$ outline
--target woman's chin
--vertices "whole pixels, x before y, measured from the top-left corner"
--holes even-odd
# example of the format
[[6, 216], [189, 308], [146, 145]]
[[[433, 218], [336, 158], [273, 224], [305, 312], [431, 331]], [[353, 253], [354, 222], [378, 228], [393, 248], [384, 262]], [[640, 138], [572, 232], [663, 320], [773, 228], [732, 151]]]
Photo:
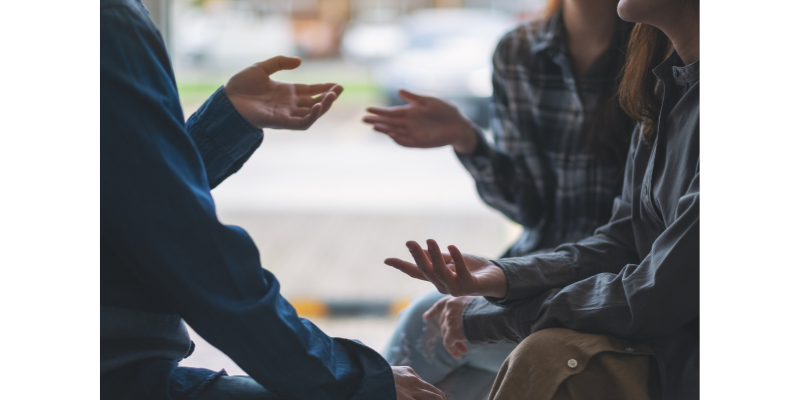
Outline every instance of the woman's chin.
[[636, 0], [621, 0], [617, 6], [617, 12], [620, 18], [625, 21], [630, 22], [638, 22], [635, 17]]

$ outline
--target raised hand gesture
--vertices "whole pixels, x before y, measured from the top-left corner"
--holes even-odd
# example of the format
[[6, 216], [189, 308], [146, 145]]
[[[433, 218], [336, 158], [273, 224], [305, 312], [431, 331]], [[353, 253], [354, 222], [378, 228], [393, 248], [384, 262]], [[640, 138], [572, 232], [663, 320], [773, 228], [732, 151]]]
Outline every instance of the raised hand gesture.
[[293, 57], [277, 56], [250, 66], [231, 77], [224, 87], [225, 92], [241, 115], [250, 123], [258, 128], [301, 130], [307, 129], [330, 108], [333, 102], [343, 90], [342, 86], [332, 83], [306, 85], [280, 81], [272, 79], [271, 75], [281, 70], [292, 70], [301, 65], [301, 59]]
[[428, 281], [434, 284], [440, 293], [456, 296], [487, 296], [501, 298], [505, 297], [507, 293], [507, 283], [505, 274], [498, 266], [486, 259], [468, 254], [464, 255], [454, 246], [448, 246], [449, 254], [442, 254], [435, 240], [427, 240], [428, 250], [423, 250], [417, 242], [409, 240], [406, 244], [414, 259], [416, 264], [394, 258], [385, 259], [385, 263], [401, 271], [414, 278]]
[[386, 134], [401, 146], [419, 148], [428, 148], [452, 145], [456, 152], [463, 154], [471, 154], [474, 150], [477, 143], [477, 133], [468, 119], [460, 113], [455, 106], [439, 98], [422, 96], [414, 94], [404, 90], [399, 90], [398, 95], [410, 104], [393, 107], [367, 107], [368, 112], [374, 114], [365, 116], [362, 121], [372, 125], [374, 130]]

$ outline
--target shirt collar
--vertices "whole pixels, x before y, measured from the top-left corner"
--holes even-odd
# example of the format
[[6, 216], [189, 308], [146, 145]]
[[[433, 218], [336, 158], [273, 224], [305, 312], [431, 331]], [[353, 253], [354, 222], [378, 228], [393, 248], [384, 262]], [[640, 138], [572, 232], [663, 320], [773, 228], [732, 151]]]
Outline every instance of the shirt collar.
[[531, 52], [535, 54], [548, 49], [556, 49], [565, 50], [565, 35], [562, 15], [562, 11], [560, 8], [550, 17], [542, 21], [537, 30], [531, 49]]
[[669, 57], [663, 62], [653, 69], [652, 71], [657, 77], [663, 81], [671, 80], [678, 84], [699, 82], [699, 60], [687, 66], [683, 62], [675, 50], [673, 50]]

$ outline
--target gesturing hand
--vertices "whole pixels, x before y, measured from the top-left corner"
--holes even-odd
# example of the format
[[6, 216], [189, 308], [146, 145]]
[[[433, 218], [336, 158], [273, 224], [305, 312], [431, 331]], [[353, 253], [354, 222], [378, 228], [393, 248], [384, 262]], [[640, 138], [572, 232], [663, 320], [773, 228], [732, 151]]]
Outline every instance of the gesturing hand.
[[445, 394], [439, 389], [423, 380], [414, 372], [412, 368], [403, 366], [393, 366], [392, 370], [394, 377], [396, 389], [397, 400], [445, 400]]
[[468, 352], [467, 341], [463, 325], [462, 316], [467, 305], [475, 296], [466, 296], [458, 297], [446, 296], [433, 305], [430, 309], [423, 314], [423, 319], [438, 321], [443, 338], [443, 343], [445, 348], [451, 356], [457, 359]]
[[370, 107], [366, 110], [373, 115], [364, 116], [363, 121], [372, 125], [374, 130], [385, 133], [401, 146], [419, 148], [428, 148], [452, 145], [458, 153], [471, 154], [474, 150], [477, 143], [477, 134], [469, 120], [461, 114], [455, 106], [441, 99], [417, 95], [401, 89], [398, 93], [401, 98], [410, 104], [393, 107]]
[[301, 130], [307, 129], [323, 114], [330, 108], [333, 102], [343, 90], [342, 86], [332, 83], [306, 85], [274, 80], [269, 76], [279, 71], [295, 69], [301, 64], [301, 59], [292, 57], [278, 56], [249, 66], [231, 77], [224, 87], [225, 92], [239, 113], [250, 123], [258, 128]]
[[448, 246], [450, 254], [442, 254], [435, 240], [427, 239], [428, 251], [423, 250], [419, 244], [414, 241], [410, 241], [406, 244], [414, 259], [416, 264], [393, 258], [386, 259], [385, 264], [393, 267], [416, 279], [427, 280], [434, 284], [440, 293], [456, 296], [476, 295], [502, 298], [506, 296], [507, 290], [507, 283], [505, 274], [500, 268], [488, 260], [480, 257], [469, 255], [462, 255], [455, 246]]

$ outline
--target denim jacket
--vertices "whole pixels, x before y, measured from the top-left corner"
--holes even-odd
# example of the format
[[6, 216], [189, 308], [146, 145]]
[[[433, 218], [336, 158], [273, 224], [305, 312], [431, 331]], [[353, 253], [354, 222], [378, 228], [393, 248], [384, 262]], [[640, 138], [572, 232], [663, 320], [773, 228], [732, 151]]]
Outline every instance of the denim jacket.
[[392, 370], [379, 354], [355, 341], [329, 337], [308, 320], [298, 317], [292, 306], [280, 295], [277, 278], [261, 267], [258, 250], [248, 234], [240, 228], [219, 223], [210, 190], [239, 169], [262, 142], [263, 132], [249, 124], [236, 110], [221, 88], [185, 123], [167, 51], [144, 6], [137, 0], [101, 0], [101, 334], [101, 397], [107, 399], [190, 399], [219, 374], [211, 370], [178, 367], [178, 361], [190, 353], [192, 345], [182, 321], [188, 322], [199, 335], [226, 354], [260, 384], [283, 399], [396, 399]]

